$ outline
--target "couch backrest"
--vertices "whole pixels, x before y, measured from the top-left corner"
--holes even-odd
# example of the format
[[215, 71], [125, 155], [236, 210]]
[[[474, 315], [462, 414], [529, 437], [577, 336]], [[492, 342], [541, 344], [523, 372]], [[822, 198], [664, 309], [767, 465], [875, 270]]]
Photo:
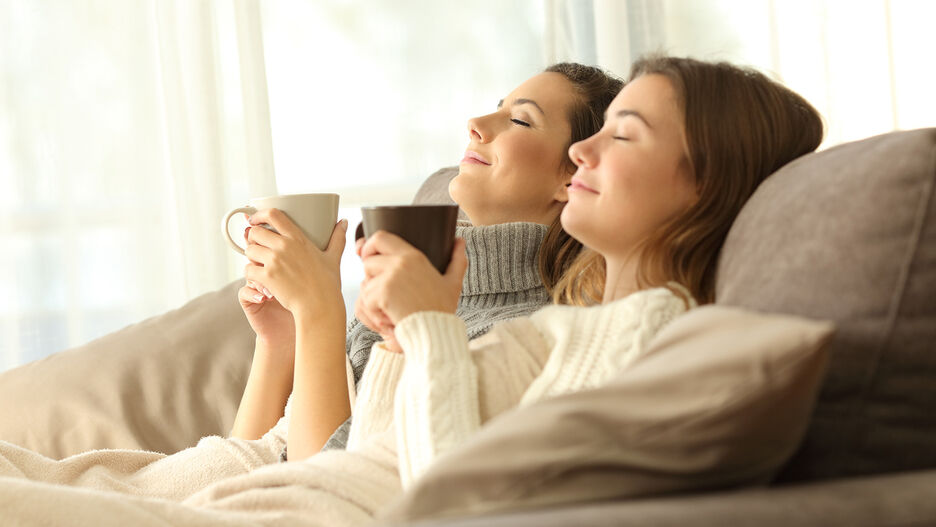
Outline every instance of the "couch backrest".
[[[413, 200], [413, 204], [455, 204], [454, 200], [450, 196], [448, 190], [449, 182], [458, 174], [459, 170], [457, 166], [453, 166], [440, 169], [428, 177], [419, 188]], [[458, 219], [467, 221], [468, 219], [464, 212], [460, 208]]]
[[803, 446], [779, 479], [787, 481], [834, 477], [931, 467], [936, 467], [936, 231], [936, 128], [891, 133], [839, 146], [795, 160], [765, 181], [742, 211], [726, 239], [718, 271], [715, 302], [753, 309], [831, 319], [838, 323], [838, 332], [831, 345], [831, 365]]

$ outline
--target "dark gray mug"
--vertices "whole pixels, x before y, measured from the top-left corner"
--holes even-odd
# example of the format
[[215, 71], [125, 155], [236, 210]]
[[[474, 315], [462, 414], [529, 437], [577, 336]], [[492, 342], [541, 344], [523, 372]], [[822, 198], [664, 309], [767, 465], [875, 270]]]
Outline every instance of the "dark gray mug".
[[449, 263], [454, 244], [455, 229], [458, 213], [458, 205], [407, 205], [362, 207], [362, 223], [356, 231], [356, 239], [362, 236], [368, 238], [379, 230], [384, 230], [399, 236], [424, 253], [439, 272], [444, 273]]

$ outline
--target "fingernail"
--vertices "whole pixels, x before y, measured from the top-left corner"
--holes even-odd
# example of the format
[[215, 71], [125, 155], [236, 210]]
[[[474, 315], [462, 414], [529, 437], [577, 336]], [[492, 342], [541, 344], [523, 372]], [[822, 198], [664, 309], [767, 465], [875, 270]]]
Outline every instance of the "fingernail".
[[266, 288], [264, 286], [263, 291], [264, 295], [265, 295], [269, 298], [273, 298], [273, 296], [271, 292]]
[[343, 230], [347, 231], [348, 225], [348, 220], [346, 219], [342, 219], [340, 222], [341, 226]]
[[264, 300], [264, 296], [259, 294], [255, 295], [254, 295], [253, 299], [254, 299], [256, 303], [260, 303]]

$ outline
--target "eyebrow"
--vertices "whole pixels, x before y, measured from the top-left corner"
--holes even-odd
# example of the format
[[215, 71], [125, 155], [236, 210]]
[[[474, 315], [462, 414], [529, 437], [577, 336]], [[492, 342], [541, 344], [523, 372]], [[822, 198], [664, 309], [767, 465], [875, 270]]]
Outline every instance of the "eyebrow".
[[[635, 117], [641, 120], [647, 127], [651, 129], [653, 128], [644, 116], [637, 111], [624, 109], [619, 111], [615, 113], [615, 117], [622, 118], [626, 117], [631, 116]], [[606, 111], [605, 121], [609, 120]]]
[[[533, 105], [541, 114], [545, 116], [545, 112], [534, 100], [530, 99], [522, 98], [518, 98], [513, 101], [513, 105], [517, 105], [528, 104]], [[504, 101], [502, 98], [498, 103], [497, 107], [499, 110], [503, 105]]]

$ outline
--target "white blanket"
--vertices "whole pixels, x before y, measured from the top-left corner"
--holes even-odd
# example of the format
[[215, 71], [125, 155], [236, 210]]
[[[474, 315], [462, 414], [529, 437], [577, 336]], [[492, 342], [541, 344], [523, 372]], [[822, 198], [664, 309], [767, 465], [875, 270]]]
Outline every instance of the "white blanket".
[[354, 451], [329, 451], [299, 462], [265, 464], [263, 451], [255, 443], [216, 437], [203, 439], [198, 446], [172, 456], [138, 451], [95, 451], [57, 461], [0, 441], [0, 522], [5, 526], [60, 525], [97, 526], [308, 525], [337, 526], [365, 524], [372, 520], [376, 511], [401, 494], [392, 432], [374, 437]]

